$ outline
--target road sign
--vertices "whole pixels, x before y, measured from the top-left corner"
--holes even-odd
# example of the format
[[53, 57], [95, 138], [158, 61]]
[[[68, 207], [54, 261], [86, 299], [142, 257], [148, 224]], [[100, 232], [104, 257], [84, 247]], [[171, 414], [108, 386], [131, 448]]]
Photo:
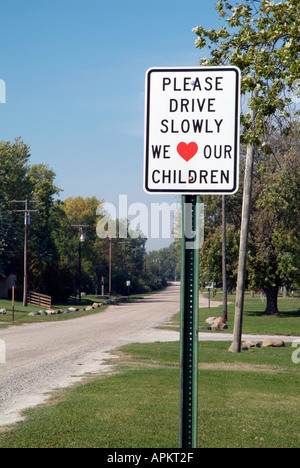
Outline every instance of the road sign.
[[145, 154], [144, 181], [144, 188], [147, 193], [176, 194], [234, 194], [238, 189], [239, 165], [240, 71], [235, 67], [200, 67], [196, 68], [153, 68], [148, 70], [146, 76]]

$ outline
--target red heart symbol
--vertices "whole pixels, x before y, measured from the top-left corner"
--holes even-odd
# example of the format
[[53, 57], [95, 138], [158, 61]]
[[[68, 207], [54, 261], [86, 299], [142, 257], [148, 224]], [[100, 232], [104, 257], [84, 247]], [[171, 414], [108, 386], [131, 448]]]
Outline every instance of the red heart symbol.
[[195, 156], [198, 151], [198, 145], [194, 142], [192, 142], [188, 144], [184, 142], [182, 142], [178, 144], [177, 149], [178, 154], [186, 161], [188, 162], [190, 160]]

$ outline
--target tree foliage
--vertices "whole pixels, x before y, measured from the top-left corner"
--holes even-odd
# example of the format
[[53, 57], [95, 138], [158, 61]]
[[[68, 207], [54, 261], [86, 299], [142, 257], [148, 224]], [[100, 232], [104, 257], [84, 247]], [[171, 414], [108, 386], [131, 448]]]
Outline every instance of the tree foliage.
[[267, 0], [245, 0], [234, 5], [226, 0], [219, 0], [216, 7], [223, 25], [217, 30], [209, 29], [199, 26], [192, 30], [197, 34], [196, 46], [201, 49], [205, 47], [209, 48], [211, 57], [199, 60], [202, 65], [231, 65], [239, 67], [242, 73], [242, 94], [246, 95], [256, 90], [257, 96], [249, 102], [249, 107], [256, 110], [256, 125], [252, 125], [249, 112], [245, 110], [242, 115], [243, 139], [244, 144], [251, 141], [262, 146], [269, 151], [268, 138], [277, 126], [283, 131], [288, 131], [293, 110], [292, 105], [292, 96], [297, 90], [299, 74], [299, 39], [300, 21], [298, 0], [289, 0], [276, 2]]
[[[286, 159], [291, 160], [291, 146], [280, 152], [278, 145], [281, 138], [286, 138], [293, 129], [292, 121], [297, 119], [299, 113], [293, 103], [293, 96], [297, 90], [299, 74], [299, 40], [300, 20], [298, 12], [298, 0], [275, 1], [263, 0], [247, 0], [233, 3], [226, 0], [218, 0], [216, 6], [222, 26], [217, 30], [198, 26], [193, 30], [197, 35], [196, 46], [200, 49], [207, 47], [210, 51], [210, 57], [200, 59], [201, 65], [229, 65], [237, 66], [241, 71], [242, 78], [241, 87], [243, 95], [249, 97], [248, 104], [243, 110], [241, 118], [242, 143], [256, 149], [254, 183], [253, 211], [251, 219], [250, 258], [250, 283], [265, 289], [268, 299], [267, 312], [276, 312], [278, 285], [285, 282], [289, 284], [292, 278], [297, 281], [295, 274], [295, 247], [297, 240], [296, 231], [288, 220], [294, 214], [295, 200], [295, 181], [292, 174], [288, 172]], [[244, 194], [246, 200], [251, 200], [252, 168], [251, 162], [251, 173], [247, 179], [247, 189]], [[297, 164], [295, 160], [288, 166], [297, 172]], [[250, 213], [246, 212], [243, 217], [245, 226]], [[237, 305], [236, 315], [241, 315]], [[270, 301], [276, 294], [276, 301]], [[242, 267], [239, 274], [242, 278]]]
[[[102, 212], [103, 201], [95, 198], [70, 197], [63, 201], [57, 198], [61, 191], [55, 184], [56, 173], [45, 164], [30, 165], [30, 147], [19, 138], [12, 142], [0, 142], [0, 171], [2, 186], [0, 202], [0, 276], [5, 277], [12, 273], [16, 273], [18, 281], [16, 294], [22, 298], [23, 286], [24, 229], [24, 213], [16, 213], [15, 209], [24, 209], [25, 200], [29, 200], [29, 209], [38, 209], [38, 213], [32, 213], [28, 233], [28, 257], [29, 289], [52, 296], [54, 301], [64, 301], [71, 295], [77, 295], [79, 283], [79, 232], [78, 225], [84, 225], [85, 242], [80, 244], [81, 256], [81, 290], [87, 293], [101, 292], [101, 279], [105, 278], [105, 293], [108, 293], [108, 283], [110, 256], [109, 239], [101, 239], [97, 236], [96, 227]], [[140, 238], [137, 233], [130, 232], [131, 236], [126, 239], [119, 239], [117, 225], [117, 238], [112, 240], [111, 274], [112, 278], [112, 292], [118, 294], [127, 294], [126, 281], [131, 281], [131, 293], [157, 289], [157, 275], [147, 267], [146, 239]], [[16, 205], [15, 201], [23, 202]]]
[[265, 290], [268, 300], [266, 313], [278, 313], [276, 298], [280, 287], [285, 286], [289, 288], [296, 287], [300, 282], [300, 222], [299, 217], [300, 195], [300, 174], [299, 153], [300, 127], [298, 123], [293, 125], [289, 137], [284, 140], [279, 136], [273, 137], [273, 150], [276, 154], [276, 158], [267, 158], [263, 155], [258, 159], [253, 194], [253, 208], [251, 218], [249, 254], [249, 278], [251, 287]]

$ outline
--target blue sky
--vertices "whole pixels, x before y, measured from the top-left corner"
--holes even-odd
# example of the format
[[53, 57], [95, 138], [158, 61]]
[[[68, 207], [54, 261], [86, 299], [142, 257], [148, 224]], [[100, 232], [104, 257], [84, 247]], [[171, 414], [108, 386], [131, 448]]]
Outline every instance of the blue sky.
[[[199, 24], [209, 28], [218, 27], [218, 17], [214, 0], [152, 0], [148, 2], [133, 0], [121, 1], [80, 0], [0, 0], [1, 29], [0, 34], [0, 78], [6, 81], [6, 105], [0, 104], [0, 140], [12, 140], [19, 135], [31, 148], [31, 163], [47, 163], [57, 175], [56, 183], [62, 190], [61, 199], [76, 196], [104, 198], [108, 202], [117, 203], [118, 194], [126, 194], [130, 203], [138, 201], [148, 203], [154, 198], [143, 192], [144, 85], [146, 69], [153, 67], [198, 66], [201, 52], [195, 48], [194, 42], [196, 38], [191, 29]], [[157, 202], [170, 201], [168, 195], [153, 199]]]

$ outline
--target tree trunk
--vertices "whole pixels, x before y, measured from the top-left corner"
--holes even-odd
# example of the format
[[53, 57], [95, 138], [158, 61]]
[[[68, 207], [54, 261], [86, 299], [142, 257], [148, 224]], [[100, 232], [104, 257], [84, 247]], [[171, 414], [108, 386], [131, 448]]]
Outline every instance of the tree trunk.
[[226, 243], [226, 197], [227, 196], [223, 195], [222, 200], [222, 273], [223, 279], [222, 277], [223, 287], [223, 317], [226, 322], [227, 322], [228, 317], [227, 304], [227, 272], [226, 265], [227, 261], [226, 256], [227, 258]]
[[275, 287], [270, 287], [264, 291], [266, 295], [267, 299], [267, 303], [265, 311], [265, 314], [271, 315], [273, 314], [277, 314], [279, 313], [278, 308], [278, 297], [279, 287], [277, 286], [273, 286]]

